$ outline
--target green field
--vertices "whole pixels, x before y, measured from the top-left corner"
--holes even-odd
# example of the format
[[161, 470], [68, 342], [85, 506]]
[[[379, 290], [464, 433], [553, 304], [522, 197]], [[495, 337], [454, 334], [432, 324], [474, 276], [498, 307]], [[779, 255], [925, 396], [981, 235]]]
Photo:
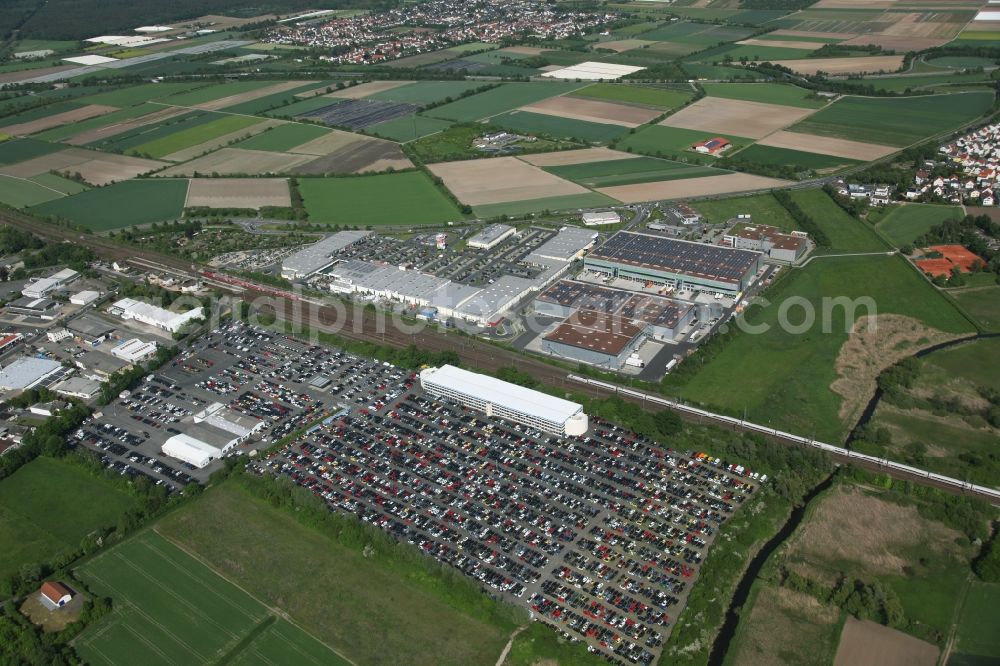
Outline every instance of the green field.
[[955, 218], [961, 218], [964, 214], [962, 208], [958, 206], [944, 206], [925, 204], [903, 204], [892, 209], [877, 225], [877, 229], [890, 240], [895, 247], [900, 247], [911, 243], [918, 237], [926, 233], [934, 226], [948, 219]]
[[393, 120], [388, 121], [371, 126], [366, 131], [392, 140], [404, 142], [411, 141], [438, 132], [444, 131], [453, 126], [451, 122], [414, 114]]
[[955, 69], [970, 69], [980, 67], [988, 68], [996, 66], [996, 60], [990, 58], [971, 56], [944, 56], [927, 60], [926, 64], [936, 67]]
[[548, 135], [555, 138], [576, 140], [582, 142], [606, 144], [627, 134], [629, 128], [618, 125], [592, 122], [524, 111], [515, 111], [492, 117], [489, 123], [520, 133]]
[[476, 216], [485, 219], [489, 219], [503, 215], [516, 216], [547, 211], [553, 211], [600, 207], [602, 206], [615, 205], [617, 201], [605, 195], [595, 192], [590, 193], [552, 197], [513, 202], [481, 205], [473, 207]]
[[814, 92], [791, 85], [771, 83], [705, 83], [703, 86], [708, 96], [807, 108], [821, 108], [827, 104], [828, 100], [816, 97]]
[[979, 82], [990, 83], [990, 72], [980, 73], [967, 73], [943, 72], [941, 73], [929, 73], [923, 76], [908, 76], [869, 78], [856, 79], [856, 82], [861, 85], [870, 85], [878, 89], [897, 92], [902, 92], [908, 89], [925, 93], [938, 92], [949, 92], [951, 84], [973, 84]]
[[887, 251], [886, 245], [875, 233], [869, 224], [861, 221], [849, 215], [821, 189], [790, 191], [792, 199], [805, 211], [814, 218], [815, 222], [826, 233], [831, 245], [828, 251], [838, 253]]
[[0, 141], [0, 164], [7, 165], [31, 159], [63, 150], [65, 147], [30, 138]]
[[991, 331], [1000, 332], [1000, 286], [993, 286], [980, 289], [970, 289], [957, 291], [952, 293], [957, 302], [984, 328]]
[[260, 118], [244, 116], [226, 115], [210, 121], [134, 147], [128, 153], [146, 156], [158, 159], [179, 151], [213, 140], [230, 133], [237, 132], [262, 122]]
[[328, 106], [341, 102], [344, 99], [338, 98], [331, 98], [324, 95], [320, 95], [303, 99], [275, 109], [264, 112], [264, 115], [275, 117], [288, 118], [295, 117]]
[[187, 179], [137, 179], [117, 183], [35, 206], [32, 210], [41, 215], [62, 218], [96, 231], [104, 231], [180, 218], [186, 197], [188, 183]]
[[234, 147], [238, 148], [278, 152], [283, 152], [330, 133], [330, 130], [315, 125], [296, 123], [288, 123], [267, 130], [241, 142]]
[[162, 82], [158, 83], [147, 83], [123, 88], [86, 97], [80, 100], [89, 104], [97, 104], [122, 107], [126, 107], [164, 98], [173, 95], [177, 95], [196, 88], [216, 89], [216, 86], [200, 82]]
[[336, 178], [304, 178], [299, 180], [299, 186], [310, 221], [363, 226], [371, 225], [395, 225], [402, 226], [436, 224], [460, 220], [464, 217], [455, 204], [421, 171], [368, 176]]
[[372, 94], [365, 99], [390, 101], [423, 105], [439, 102], [450, 97], [454, 99], [463, 93], [486, 84], [482, 82], [470, 81], [422, 81]]
[[894, 98], [844, 97], [793, 126], [794, 131], [894, 146], [906, 146], [944, 131], [958, 127], [977, 118], [992, 106], [993, 93], [973, 92], [960, 94]]
[[[843, 307], [833, 308], [830, 318], [823, 317], [822, 298], [872, 298], [879, 313], [894, 313], [914, 317], [930, 327], [952, 333], [971, 332], [971, 325], [947, 300], [913, 270], [903, 258], [897, 256], [819, 257], [803, 269], [794, 269], [775, 292], [766, 294], [770, 307], [749, 309], [747, 322], [770, 327], [762, 334], [739, 333], [678, 392], [683, 398], [737, 414], [747, 411], [748, 419], [800, 434], [811, 435], [830, 443], [842, 441], [849, 425], [841, 422], [838, 412], [842, 399], [829, 388], [837, 377], [835, 362], [851, 324]], [[793, 297], [811, 303], [817, 319], [806, 331], [784, 330], [779, 323], [778, 312], [782, 303]], [[803, 323], [803, 309], [797, 305], [786, 313], [790, 324]], [[859, 307], [854, 315], [867, 314], [865, 307]], [[826, 319], [830, 333], [821, 332]]]
[[457, 121], [474, 121], [497, 115], [525, 105], [582, 88], [585, 84], [568, 82], [536, 83], [522, 83], [508, 83], [501, 86], [433, 109], [426, 112], [431, 117]]
[[808, 49], [742, 44], [728, 44], [701, 52], [692, 57], [691, 61], [704, 62], [724, 62], [728, 59], [735, 61], [740, 61], [744, 59], [751, 62], [761, 62], [789, 60], [807, 58], [812, 51]]
[[162, 520], [157, 530], [196, 554], [200, 559], [268, 605], [281, 608], [293, 621], [360, 666], [383, 664], [407, 664], [411, 666], [493, 666], [512, 627], [498, 626], [458, 611], [435, 590], [435, 578], [400, 572], [377, 559], [368, 559], [314, 529], [297, 522], [293, 517], [246, 493], [232, 482], [209, 490], [204, 497]]
[[89, 142], [87, 147], [105, 151], [126, 153], [138, 146], [155, 141], [210, 122], [221, 117], [217, 114], [196, 111], [162, 121], [142, 126], [117, 134]]
[[985, 666], [1000, 660], [1000, 634], [996, 630], [1000, 623], [1000, 585], [976, 581], [971, 584], [960, 618], [957, 639], [957, 644], [948, 662], [948, 666]]
[[0, 175], [0, 202], [15, 208], [21, 208], [38, 205], [61, 197], [66, 194], [49, 186], [40, 184], [31, 180], [4, 175]]
[[1000, 391], [1000, 374], [994, 371], [1000, 362], [1000, 338], [986, 338], [935, 352], [925, 357], [926, 362], [939, 367], [947, 374], [964, 378], [978, 385], [984, 386]]
[[560, 177], [591, 188], [595, 188], [687, 178], [720, 175], [726, 172], [708, 167], [690, 165], [647, 157], [624, 159], [545, 168], [545, 170]]
[[82, 539], [95, 530], [114, 527], [120, 515], [137, 505], [135, 500], [84, 469], [64, 460], [41, 457], [23, 466], [10, 476], [0, 481], [0, 540], [5, 546], [0, 552], [0, 576], [5, 578], [18, 572], [23, 565], [50, 561], [79, 547]]
[[800, 171], [812, 170], [817, 171], [831, 172], [859, 164], [859, 161], [845, 158], [755, 144], [730, 156], [733, 161], [756, 164], [788, 166]]
[[795, 221], [781, 204], [770, 193], [740, 197], [698, 201], [692, 205], [703, 216], [708, 224], [721, 224], [740, 215], [749, 215], [755, 221], [777, 227], [787, 232], [800, 229]]
[[633, 134], [627, 135], [616, 147], [620, 149], [631, 149], [635, 152], [660, 157], [679, 159], [702, 164], [712, 164], [718, 161], [715, 157], [699, 154], [689, 149], [692, 145], [709, 138], [719, 136], [728, 139], [733, 145], [726, 153], [732, 153], [743, 147], [750, 145], [754, 140], [736, 136], [656, 125], [650, 125], [641, 128]]
[[571, 97], [588, 98], [654, 107], [667, 110], [681, 106], [691, 99], [692, 95], [685, 91], [663, 88], [605, 83], [597, 83], [581, 89], [571, 94]]
[[155, 532], [148, 531], [94, 558], [78, 569], [79, 576], [95, 593], [113, 598], [114, 611], [81, 635], [75, 646], [90, 665], [140, 663], [146, 664], [221, 663], [265, 664], [279, 654], [297, 664], [330, 664], [344, 666], [349, 663], [299, 628], [273, 614], [261, 603]]
[[29, 178], [31, 182], [44, 186], [65, 195], [78, 194], [90, 188], [87, 185], [52, 173], [45, 173]]

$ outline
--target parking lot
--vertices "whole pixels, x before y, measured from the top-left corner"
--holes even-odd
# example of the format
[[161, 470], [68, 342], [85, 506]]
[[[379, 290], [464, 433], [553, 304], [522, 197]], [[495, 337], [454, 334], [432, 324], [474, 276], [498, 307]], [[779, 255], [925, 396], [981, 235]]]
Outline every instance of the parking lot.
[[588, 437], [564, 440], [503, 421], [487, 421], [481, 414], [424, 396], [411, 375], [380, 388], [351, 412], [325, 421], [269, 458], [251, 463], [256, 472], [286, 475], [324, 499], [332, 509], [350, 512], [475, 578], [493, 596], [528, 606], [533, 615], [616, 663], [653, 664], [697, 577], [698, 569], [719, 528], [756, 489], [756, 475], [698, 453], [670, 451], [610, 423], [594, 422]]
[[193, 415], [211, 403], [221, 402], [236, 412], [265, 421], [264, 429], [256, 438], [235, 448], [234, 454], [262, 448], [324, 416], [336, 413], [349, 404], [366, 403], [384, 394], [377, 387], [399, 382], [404, 376], [400, 370], [323, 347], [314, 346], [235, 321], [207, 335], [129, 393], [104, 407], [71, 436], [71, 440], [99, 452], [106, 466], [132, 476], [144, 475], [173, 492], [193, 480], [203, 481], [222, 464], [216, 461], [202, 470], [162, 454], [161, 447], [168, 437], [186, 431], [193, 421]]
[[[398, 266], [404, 266], [463, 284], [478, 286], [486, 286], [504, 275], [511, 275], [531, 279], [540, 274], [543, 268], [525, 260], [528, 255], [557, 234], [553, 229], [529, 228], [488, 250], [468, 249], [457, 251], [450, 246], [440, 250], [431, 241], [433, 235], [404, 240], [373, 234], [338, 252], [336, 256], [338, 260], [347, 261], [353, 259], [368, 261], [374, 258], [383, 263]], [[321, 286], [326, 278], [320, 273], [309, 281], [314, 286]], [[456, 233], [450, 233], [449, 242], [457, 241]]]

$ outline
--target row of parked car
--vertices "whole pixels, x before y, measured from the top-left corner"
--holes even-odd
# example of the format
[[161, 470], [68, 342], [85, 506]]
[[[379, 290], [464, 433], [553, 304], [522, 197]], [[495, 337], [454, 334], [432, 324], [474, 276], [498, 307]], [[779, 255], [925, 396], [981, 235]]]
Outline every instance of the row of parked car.
[[696, 453], [670, 451], [614, 425], [597, 421], [588, 438], [560, 439], [516, 424], [487, 420], [479, 413], [416, 393], [406, 393], [380, 407], [369, 405], [313, 430], [267, 460], [252, 464], [255, 471], [285, 474], [327, 501], [332, 509], [350, 512], [466, 573], [499, 596], [527, 604], [536, 615], [617, 663], [651, 663], [670, 628], [669, 610], [679, 607], [719, 526], [753, 493], [756, 484], [722, 466], [703, 461]]

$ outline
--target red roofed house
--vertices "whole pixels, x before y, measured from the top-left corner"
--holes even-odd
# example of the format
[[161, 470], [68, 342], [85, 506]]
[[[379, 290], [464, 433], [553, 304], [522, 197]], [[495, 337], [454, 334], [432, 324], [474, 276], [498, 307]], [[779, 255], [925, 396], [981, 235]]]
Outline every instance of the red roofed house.
[[40, 591], [41, 598], [44, 604], [51, 609], [62, 607], [72, 599], [73, 595], [72, 591], [60, 582], [52, 581], [48, 581], [42, 584]]
[[716, 155], [720, 153], [731, 145], [727, 139], [720, 137], [715, 137], [696, 144], [693, 147], [696, 152], [705, 154]]

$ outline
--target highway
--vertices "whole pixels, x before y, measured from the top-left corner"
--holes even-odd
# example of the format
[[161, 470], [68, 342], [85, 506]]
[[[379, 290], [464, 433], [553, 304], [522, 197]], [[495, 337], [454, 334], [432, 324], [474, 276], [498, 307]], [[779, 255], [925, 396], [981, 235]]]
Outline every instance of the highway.
[[385, 344], [401, 348], [412, 344], [431, 352], [454, 351], [467, 368], [488, 372], [513, 366], [548, 386], [597, 398], [606, 398], [612, 395], [645, 406], [656, 405], [675, 410], [688, 420], [714, 424], [734, 431], [758, 433], [788, 444], [807, 446], [825, 451], [837, 462], [853, 464], [868, 470], [942, 489], [954, 494], [975, 496], [1000, 505], [1000, 492], [883, 459], [864, 455], [842, 448], [725, 415], [711, 412], [607, 382], [581, 377], [538, 359], [513, 350], [489, 344], [469, 335], [428, 326], [415, 326], [412, 332], [401, 330], [392, 325], [390, 316], [347, 303], [331, 303], [312, 296], [293, 294], [283, 297], [273, 295], [275, 287], [244, 281], [250, 287], [241, 287], [225, 282], [206, 278], [195, 264], [155, 252], [123, 246], [104, 238], [45, 223], [11, 211], [1, 211], [0, 221], [25, 230], [52, 242], [76, 242], [91, 248], [94, 252], [108, 259], [128, 262], [144, 270], [166, 271], [189, 279], [201, 279], [224, 292], [241, 296], [252, 296], [256, 307], [274, 312], [281, 321], [339, 335], [345, 339]]

